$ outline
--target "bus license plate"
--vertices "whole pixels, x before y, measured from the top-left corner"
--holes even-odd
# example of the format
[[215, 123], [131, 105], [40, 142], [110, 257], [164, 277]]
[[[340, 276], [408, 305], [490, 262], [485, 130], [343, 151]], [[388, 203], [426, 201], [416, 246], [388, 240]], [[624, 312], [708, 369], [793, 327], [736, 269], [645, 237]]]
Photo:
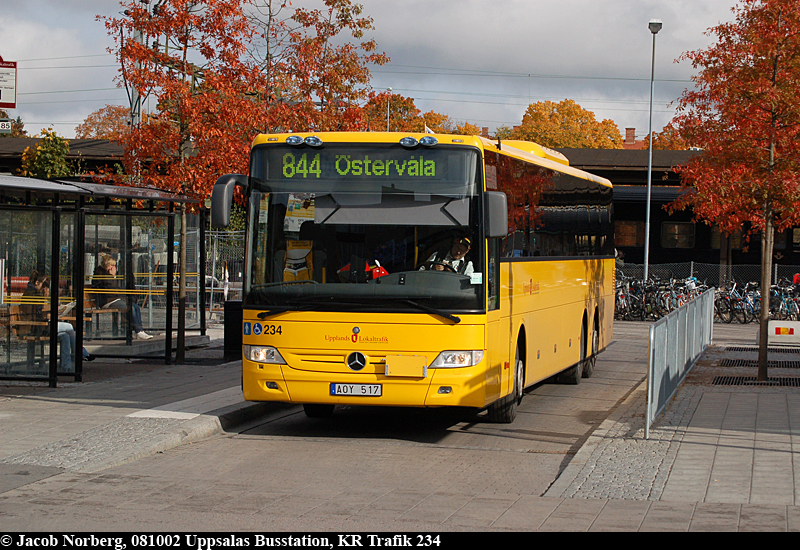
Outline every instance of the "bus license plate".
[[382, 395], [382, 384], [353, 384], [331, 383], [330, 386], [330, 395], [343, 396], [362, 396], [366, 397]]

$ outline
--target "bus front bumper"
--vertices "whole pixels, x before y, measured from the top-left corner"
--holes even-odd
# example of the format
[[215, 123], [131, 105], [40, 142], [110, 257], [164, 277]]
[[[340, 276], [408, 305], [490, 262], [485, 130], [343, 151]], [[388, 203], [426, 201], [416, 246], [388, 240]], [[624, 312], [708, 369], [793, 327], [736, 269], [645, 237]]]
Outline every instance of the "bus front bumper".
[[[255, 363], [244, 359], [243, 364], [243, 390], [245, 401], [273, 401], [303, 403], [429, 407], [453, 406], [481, 408], [487, 406], [486, 389], [487, 379], [485, 365], [481, 363], [473, 367], [428, 369], [425, 378], [398, 377], [375, 374], [352, 374], [309, 372], [294, 369], [287, 365]], [[332, 395], [331, 384], [346, 384], [366, 391], [351, 395]]]

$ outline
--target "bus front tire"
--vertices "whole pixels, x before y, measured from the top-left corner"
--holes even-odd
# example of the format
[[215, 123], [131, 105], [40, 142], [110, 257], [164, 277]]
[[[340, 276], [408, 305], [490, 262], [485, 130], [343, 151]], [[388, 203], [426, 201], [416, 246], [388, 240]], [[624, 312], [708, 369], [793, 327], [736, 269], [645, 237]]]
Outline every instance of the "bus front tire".
[[304, 404], [303, 406], [306, 416], [310, 418], [330, 418], [333, 414], [335, 405], [331, 404]]
[[517, 408], [522, 399], [524, 386], [524, 365], [521, 357], [519, 343], [515, 353], [515, 361], [514, 386], [512, 390], [508, 395], [493, 403], [488, 407], [487, 411], [489, 420], [494, 423], [509, 423], [513, 422], [516, 416]]

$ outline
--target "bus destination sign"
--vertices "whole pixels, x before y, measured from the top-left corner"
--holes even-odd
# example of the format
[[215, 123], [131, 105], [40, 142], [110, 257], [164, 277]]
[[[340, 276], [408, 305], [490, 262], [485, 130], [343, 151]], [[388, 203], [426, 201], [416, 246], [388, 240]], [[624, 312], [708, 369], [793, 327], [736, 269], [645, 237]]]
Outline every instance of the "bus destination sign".
[[437, 161], [430, 158], [425, 158], [425, 154], [411, 155], [405, 158], [389, 158], [372, 154], [337, 154], [333, 156], [323, 155], [318, 152], [284, 152], [281, 158], [281, 176], [286, 179], [334, 179], [342, 177], [398, 178], [437, 177]]

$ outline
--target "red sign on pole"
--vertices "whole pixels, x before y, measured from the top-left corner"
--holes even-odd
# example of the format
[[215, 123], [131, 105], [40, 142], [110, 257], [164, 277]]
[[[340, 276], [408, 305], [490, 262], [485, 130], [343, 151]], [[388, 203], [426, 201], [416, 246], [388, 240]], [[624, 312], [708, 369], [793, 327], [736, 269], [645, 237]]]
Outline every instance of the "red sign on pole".
[[10, 62], [4, 61], [0, 56], [0, 108], [16, 108], [16, 88], [17, 62]]

